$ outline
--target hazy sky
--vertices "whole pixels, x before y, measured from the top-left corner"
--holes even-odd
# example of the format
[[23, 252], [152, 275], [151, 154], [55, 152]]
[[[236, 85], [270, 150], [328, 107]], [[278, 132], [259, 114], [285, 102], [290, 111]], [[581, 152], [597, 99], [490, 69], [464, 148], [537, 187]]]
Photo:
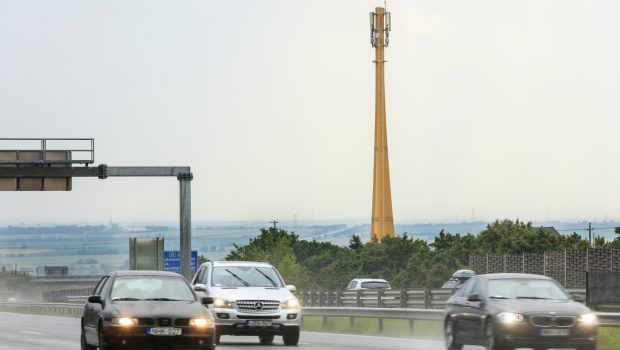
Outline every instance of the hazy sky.
[[[374, 53], [369, 42], [368, 13], [383, 1], [356, 0], [294, 1], [49, 1], [0, 0], [0, 137], [95, 137], [97, 165], [190, 165], [193, 172], [193, 220], [297, 220], [349, 218], [369, 221], [371, 207], [374, 115]], [[620, 218], [620, 21], [616, 20], [620, 5], [617, 1], [436, 1], [390, 0], [393, 28], [386, 69], [388, 132], [395, 223], [503, 218], [588, 220]], [[0, 223], [176, 220], [178, 215], [178, 184], [176, 179], [111, 179], [74, 179], [72, 192], [52, 193], [0, 192]]]

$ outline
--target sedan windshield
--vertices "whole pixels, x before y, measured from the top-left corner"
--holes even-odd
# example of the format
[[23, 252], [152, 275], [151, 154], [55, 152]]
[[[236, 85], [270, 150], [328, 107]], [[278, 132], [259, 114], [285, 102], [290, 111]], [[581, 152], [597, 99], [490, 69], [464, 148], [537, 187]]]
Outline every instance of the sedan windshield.
[[111, 299], [118, 301], [142, 300], [153, 301], [196, 301], [195, 296], [192, 290], [182, 278], [161, 276], [124, 276], [115, 278], [111, 293]]
[[535, 279], [499, 279], [497, 280], [490, 280], [488, 283], [488, 294], [490, 298], [505, 299], [559, 299], [564, 300], [569, 299], [568, 295], [555, 283], [549, 280]]
[[212, 275], [212, 285], [219, 287], [282, 287], [283, 283], [273, 268], [265, 267], [243, 266], [228, 266], [224, 267], [214, 267]]

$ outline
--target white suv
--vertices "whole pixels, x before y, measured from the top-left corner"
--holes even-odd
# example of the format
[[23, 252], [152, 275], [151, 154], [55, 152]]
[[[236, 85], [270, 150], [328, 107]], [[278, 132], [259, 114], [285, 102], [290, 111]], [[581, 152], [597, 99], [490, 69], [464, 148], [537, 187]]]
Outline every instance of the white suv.
[[195, 291], [202, 295], [214, 298], [214, 303], [209, 306], [215, 318], [216, 332], [216, 343], [219, 343], [220, 335], [235, 335], [258, 336], [261, 344], [272, 344], [275, 335], [281, 335], [285, 345], [297, 345], [299, 340], [301, 317], [301, 309], [298, 300], [292, 293], [296, 288], [291, 285], [285, 285], [279, 273], [271, 264], [263, 262], [229, 261], [210, 261], [202, 264], [191, 281]]

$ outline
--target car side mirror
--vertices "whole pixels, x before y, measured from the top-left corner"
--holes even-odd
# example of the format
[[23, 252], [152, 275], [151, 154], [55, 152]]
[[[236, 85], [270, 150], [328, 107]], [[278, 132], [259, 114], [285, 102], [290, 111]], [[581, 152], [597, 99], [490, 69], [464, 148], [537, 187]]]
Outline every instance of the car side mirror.
[[88, 302], [91, 303], [103, 304], [103, 300], [102, 300], [101, 296], [98, 295], [88, 296]]
[[583, 295], [577, 294], [573, 294], [572, 297], [574, 301], [579, 302], [581, 303], [585, 301], [585, 297], [584, 299]]
[[287, 289], [292, 292], [295, 292], [297, 290], [295, 286], [293, 285], [286, 285], [286, 289]]
[[209, 305], [214, 303], [214, 299], [211, 297], [204, 297], [201, 299], [201, 303], [204, 305]]
[[193, 289], [195, 290], [193, 291], [201, 292], [205, 292], [206, 290], [206, 285], [202, 284], [196, 284]]
[[470, 301], [474, 302], [481, 301], [480, 295], [477, 293], [473, 293], [468, 296], [467, 300]]

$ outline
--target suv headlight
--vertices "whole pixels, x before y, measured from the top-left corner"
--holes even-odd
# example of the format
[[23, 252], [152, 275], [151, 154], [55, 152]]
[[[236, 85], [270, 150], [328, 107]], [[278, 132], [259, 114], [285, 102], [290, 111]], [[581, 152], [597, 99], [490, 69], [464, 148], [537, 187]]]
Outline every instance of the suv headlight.
[[597, 324], [597, 316], [593, 313], [587, 313], [589, 314], [584, 314], [580, 316], [579, 315], [578, 321], [583, 324], [588, 325], [592, 325]]
[[296, 298], [292, 298], [284, 301], [281, 305], [283, 309], [292, 309], [299, 308], [299, 302]]
[[509, 324], [523, 321], [524, 318], [522, 314], [506, 312], [502, 312], [497, 315], [498, 320], [502, 322], [503, 323]]
[[112, 324], [123, 326], [133, 326], [138, 325], [139, 322], [138, 319], [134, 318], [113, 318], [111, 322], [112, 322]]
[[230, 301], [226, 299], [220, 298], [215, 298], [213, 304], [212, 304], [214, 308], [234, 308], [233, 303]]

